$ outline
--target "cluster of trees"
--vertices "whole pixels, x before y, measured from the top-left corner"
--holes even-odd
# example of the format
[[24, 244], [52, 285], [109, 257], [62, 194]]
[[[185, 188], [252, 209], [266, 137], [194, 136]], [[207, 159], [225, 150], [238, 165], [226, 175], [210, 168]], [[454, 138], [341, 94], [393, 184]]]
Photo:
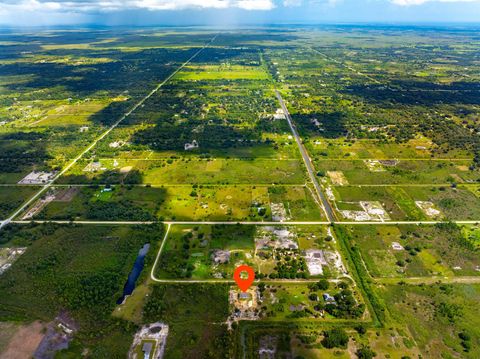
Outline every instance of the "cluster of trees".
[[335, 300], [337, 304], [329, 303], [325, 304], [325, 310], [330, 314], [338, 318], [358, 318], [362, 316], [365, 310], [365, 306], [364, 303], [358, 304], [353, 295], [352, 291], [348, 289], [342, 289], [340, 292], [334, 295]]
[[101, 201], [89, 202], [86, 214], [89, 219], [96, 220], [118, 220], [141, 221], [153, 221], [157, 219], [152, 213], [136, 205], [133, 201], [125, 200], [121, 200], [117, 202], [109, 201]]
[[34, 165], [43, 166], [45, 162], [51, 158], [46, 149], [45, 134], [34, 132], [16, 132], [0, 136], [0, 167], [3, 172], [20, 172], [26, 167], [32, 166]]
[[192, 119], [186, 122], [180, 124], [165, 122], [154, 127], [149, 128], [136, 132], [133, 138], [133, 143], [139, 145], [144, 145], [155, 150], [184, 150], [185, 143], [192, 143], [193, 139], [198, 143], [200, 151], [204, 151], [210, 149], [222, 149], [234, 147], [250, 146], [255, 143], [262, 143], [261, 135], [252, 129], [244, 128], [239, 128], [223, 124], [215, 123], [210, 123], [206, 124], [202, 121]]
[[396, 262], [397, 266], [402, 267], [404, 267], [408, 264], [406, 263], [410, 263], [414, 260], [411, 257], [415, 257], [417, 254], [421, 252], [422, 248], [418, 245], [412, 247], [412, 245], [407, 245], [403, 248], [406, 250], [410, 257], [407, 257], [404, 259], [398, 259]]
[[322, 279], [317, 282], [312, 284], [311, 284], [308, 286], [310, 291], [313, 292], [320, 291], [318, 290], [324, 291], [328, 289], [330, 284], [329, 284], [328, 280], [324, 279]]
[[107, 170], [102, 172], [96, 173], [92, 178], [84, 174], [79, 175], [75, 174], [71, 174], [65, 175], [61, 177], [60, 181], [65, 184], [89, 184], [93, 185], [104, 184], [121, 184], [130, 185], [139, 184], [143, 183], [143, 174], [139, 170], [133, 169], [126, 174], [122, 173], [118, 170]]
[[14, 200], [12, 199], [4, 202], [0, 202], [0, 218], [4, 218], [6, 217], [23, 203], [22, 199], [18, 199]]
[[56, 231], [59, 226], [58, 224], [50, 222], [40, 224], [30, 223], [28, 226], [10, 223], [2, 228], [0, 232], [0, 244], [4, 244], [14, 239], [16, 240], [16, 242], [23, 246], [31, 243], [43, 237], [52, 235]]
[[[7, 271], [0, 279], [0, 305], [2, 318], [30, 321], [34, 318], [43, 318], [47, 321], [53, 320], [61, 311], [65, 311], [78, 324], [79, 330], [75, 335], [75, 339], [67, 350], [71, 357], [80, 357], [85, 347], [89, 347], [94, 357], [119, 357], [128, 351], [135, 325], [111, 316], [116, 301], [138, 252], [145, 242], [160, 240], [163, 231], [161, 226], [140, 226], [120, 229], [108, 226], [96, 227], [50, 224], [10, 225], [8, 231], [16, 243], [33, 246], [17, 260], [17, 265]], [[113, 350], [104, 339], [113, 337], [118, 339]], [[111, 354], [110, 350], [124, 352], [118, 355]]]
[[469, 352], [471, 349], [472, 345], [471, 341], [471, 337], [469, 333], [465, 331], [463, 331], [458, 334], [458, 335], [461, 341], [461, 344], [464, 349], [465, 352]]
[[268, 276], [273, 279], [276, 278], [284, 278], [288, 279], [301, 278], [306, 278], [308, 275], [308, 270], [307, 265], [305, 259], [296, 252], [292, 252], [285, 250], [277, 250], [277, 256], [278, 260], [274, 269], [276, 273], [272, 273]]
[[368, 346], [364, 345], [362, 345], [356, 352], [358, 359], [370, 359], [374, 358], [377, 354]]
[[168, 250], [161, 258], [160, 266], [162, 270], [170, 275], [175, 278], [191, 278], [194, 268], [193, 264], [189, 263], [191, 243], [193, 236], [192, 232], [188, 232], [183, 235], [181, 239], [181, 243], [179, 248], [175, 250]]
[[348, 344], [349, 338], [349, 337], [345, 330], [341, 328], [334, 328], [324, 332], [324, 337], [322, 341], [322, 345], [326, 348], [346, 348]]
[[441, 302], [435, 304], [435, 313], [440, 316], [447, 318], [451, 323], [454, 323], [459, 316], [460, 318], [463, 314], [463, 307], [460, 305], [455, 303]]
[[69, 308], [76, 308], [77, 310], [94, 308], [95, 311], [105, 309], [111, 306], [111, 302], [112, 293], [116, 292], [121, 281], [120, 273], [107, 270], [103, 270], [95, 273], [84, 273], [74, 277], [68, 276], [61, 281], [58, 287], [58, 292], [59, 298], [62, 304]]
[[211, 237], [212, 241], [218, 240], [222, 240], [233, 241], [237, 240], [240, 238], [247, 238], [251, 239], [252, 243], [255, 235], [256, 230], [255, 226], [247, 226], [239, 224], [233, 225], [217, 224], [212, 226], [211, 233]]
[[[339, 348], [346, 349], [349, 341], [349, 337], [345, 330], [341, 328], [334, 328], [324, 332], [324, 337], [322, 341], [322, 345], [326, 348]], [[362, 345], [358, 350], [357, 348], [356, 354], [359, 359], [370, 359], [375, 358], [376, 354], [370, 347], [366, 345]]]
[[369, 102], [385, 104], [389, 106], [401, 105], [416, 106], [427, 106], [447, 104], [479, 104], [478, 93], [479, 87], [478, 83], [472, 82], [454, 82], [450, 84], [438, 84], [433, 82], [400, 80], [391, 81], [390, 87], [383, 84], [357, 84], [349, 86], [346, 90], [351, 94], [368, 99]]

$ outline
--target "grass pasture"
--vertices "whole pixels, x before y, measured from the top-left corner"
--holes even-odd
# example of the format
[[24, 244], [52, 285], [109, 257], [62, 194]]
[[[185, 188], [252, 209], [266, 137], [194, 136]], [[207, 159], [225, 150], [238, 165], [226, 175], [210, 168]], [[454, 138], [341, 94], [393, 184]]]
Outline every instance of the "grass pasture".
[[[306, 176], [302, 162], [298, 159], [284, 159], [280, 160], [270, 159], [226, 159], [222, 158], [206, 159], [196, 158], [174, 159], [152, 159], [104, 158], [97, 160], [81, 161], [72, 168], [60, 182], [76, 184], [81, 183], [106, 183], [106, 177], [115, 174], [119, 177], [126, 177], [130, 171], [138, 172], [140, 176], [140, 182], [145, 184], [156, 185], [203, 184], [236, 184], [267, 185], [276, 184], [303, 185], [306, 181]], [[92, 164], [97, 167], [91, 171]], [[154, 154], [144, 154], [149, 157]]]
[[185, 67], [175, 75], [175, 80], [184, 81], [212, 81], [219, 80], [223, 81], [228, 80], [232, 81], [239, 80], [269, 80], [269, 74], [262, 67], [256, 66], [225, 65], [198, 65], [194, 66], [190, 65]]
[[277, 183], [280, 184], [301, 184], [305, 183], [305, 176], [302, 163], [298, 160], [292, 160], [274, 161], [261, 159], [249, 161], [250, 160], [218, 159], [210, 160], [174, 161], [171, 165], [166, 162], [152, 163], [148, 163], [149, 168], [145, 170], [144, 182], [154, 184], [252, 184], [256, 185]]

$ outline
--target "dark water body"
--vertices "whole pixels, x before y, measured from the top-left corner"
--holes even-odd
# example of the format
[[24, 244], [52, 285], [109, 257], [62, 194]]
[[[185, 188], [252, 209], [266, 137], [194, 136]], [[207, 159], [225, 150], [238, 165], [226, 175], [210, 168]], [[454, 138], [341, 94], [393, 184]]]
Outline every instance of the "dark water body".
[[131, 295], [135, 287], [136, 281], [140, 275], [143, 269], [144, 265], [144, 261], [145, 257], [148, 252], [150, 247], [150, 243], [146, 243], [143, 247], [139, 252], [135, 262], [126, 282], [124, 288], [122, 297], [117, 300], [117, 304], [121, 304], [125, 300], [126, 296]]

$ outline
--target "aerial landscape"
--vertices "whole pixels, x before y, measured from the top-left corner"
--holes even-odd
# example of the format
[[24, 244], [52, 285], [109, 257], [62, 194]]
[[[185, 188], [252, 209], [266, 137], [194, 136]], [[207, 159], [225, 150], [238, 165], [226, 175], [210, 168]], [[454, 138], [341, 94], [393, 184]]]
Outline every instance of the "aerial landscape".
[[[0, 13], [0, 75], [0, 358], [265, 358], [480, 358], [480, 25], [356, 23], [351, 21], [262, 23], [230, 27], [223, 24], [130, 24], [40, 24], [3, 21]], [[277, 4], [271, 9], [251, 9], [242, 2], [228, 2], [235, 12], [291, 11], [299, 16], [301, 5]], [[20, 9], [12, 2], [0, 1], [8, 17]], [[170, 12], [200, 11], [194, 0], [192, 5]], [[325, 14], [350, 2], [325, 5]], [[84, 2], [78, 2], [82, 14], [92, 11]], [[453, 0], [437, 6], [463, 6]], [[419, 7], [429, 7], [429, 1], [419, 1]], [[403, 9], [402, 0], [390, 5]], [[468, 5], [480, 10], [479, 1]]]

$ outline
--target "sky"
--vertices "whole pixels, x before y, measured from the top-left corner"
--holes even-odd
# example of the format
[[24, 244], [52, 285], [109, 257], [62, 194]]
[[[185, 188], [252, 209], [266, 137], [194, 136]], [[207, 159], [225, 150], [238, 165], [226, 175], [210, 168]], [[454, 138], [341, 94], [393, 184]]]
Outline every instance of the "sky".
[[94, 24], [111, 26], [128, 25], [183, 25], [238, 26], [255, 24], [334, 23], [480, 23], [480, 0], [0, 0], [0, 24], [11, 26], [40, 26], [63, 25]]

